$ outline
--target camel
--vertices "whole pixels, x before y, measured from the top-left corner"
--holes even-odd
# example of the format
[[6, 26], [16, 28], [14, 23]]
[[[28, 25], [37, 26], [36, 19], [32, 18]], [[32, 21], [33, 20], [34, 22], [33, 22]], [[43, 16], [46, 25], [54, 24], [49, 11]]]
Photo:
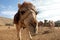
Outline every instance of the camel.
[[[29, 29], [27, 29], [29, 32], [30, 39], [32, 39], [32, 34], [31, 36], [33, 30], [36, 35], [38, 32], [38, 23], [36, 19], [37, 12], [34, 5], [32, 3], [28, 2], [24, 2], [23, 4], [18, 4], [18, 12], [15, 14], [14, 19], [14, 23], [16, 26], [17, 34], [18, 40], [21, 40], [21, 30], [27, 28]], [[30, 29], [33, 28], [32, 30]], [[19, 37], [19, 35], [20, 35], [20, 36]]]
[[39, 21], [38, 24], [39, 30], [38, 28], [39, 32], [37, 33], [41, 33], [42, 31], [42, 29], [44, 25], [43, 21]]
[[43, 26], [45, 24], [41, 21], [38, 22], [38, 27]]
[[49, 29], [51, 29], [51, 31], [55, 31], [54, 30], [55, 23], [51, 20], [50, 19], [48, 23], [49, 25]]

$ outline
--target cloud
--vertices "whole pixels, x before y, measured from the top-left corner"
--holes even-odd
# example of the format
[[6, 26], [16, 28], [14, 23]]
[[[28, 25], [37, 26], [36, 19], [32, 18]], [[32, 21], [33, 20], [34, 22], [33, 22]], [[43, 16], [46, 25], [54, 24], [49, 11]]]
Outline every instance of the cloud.
[[1, 12], [0, 10], [0, 16], [11, 18], [13, 18], [14, 14], [17, 12], [17, 8], [11, 5], [7, 6], [6, 6], [2, 4], [0, 6], [1, 10], [0, 8]]
[[[45, 20], [46, 18], [47, 20], [53, 20], [56, 21], [56, 20], [60, 20], [59, 18], [60, 17], [60, 0], [49, 0], [47, 1], [47, 0], [45, 0], [45, 2], [43, 0], [41, 0], [42, 2], [40, 3], [40, 5], [37, 5], [37, 8], [41, 11], [40, 13], [38, 14], [37, 18], [39, 22], [40, 20]], [[44, 2], [45, 4], [42, 3]], [[38, 4], [38, 3], [37, 4]], [[43, 5], [42, 4], [43, 4]]]
[[[29, 0], [29, 2], [32, 2], [40, 12], [39, 13], [37, 16], [38, 21], [46, 19], [48, 20], [52, 20], [57, 21], [55, 20], [60, 20], [59, 17], [60, 19], [60, 0], [37, 0], [39, 1], [35, 0]], [[4, 9], [2, 10], [0, 15], [3, 14], [3, 15], [8, 17], [13, 18], [13, 17], [17, 10], [17, 7], [13, 6], [10, 5], [6, 7], [7, 6], [1, 5], [1, 9], [2, 8]], [[26, 1], [27, 1], [28, 0], [26, 0]]]
[[[54, 21], [59, 19], [60, 20], [59, 18], [60, 14], [60, 9], [55, 9], [57, 10], [51, 10], [45, 11], [38, 15], [37, 18], [37, 19], [42, 20], [46, 19], [48, 20], [51, 19], [49, 20], [54, 20]], [[56, 18], [57, 18], [57, 19], [56, 20]]]
[[13, 17], [16, 12], [17, 11], [1, 11], [1, 15], [2, 15], [9, 18], [13, 18]]
[[60, 18], [59, 20], [60, 16], [54, 16], [54, 17], [47, 19], [50, 20], [54, 20], [55, 21], [60, 20]]

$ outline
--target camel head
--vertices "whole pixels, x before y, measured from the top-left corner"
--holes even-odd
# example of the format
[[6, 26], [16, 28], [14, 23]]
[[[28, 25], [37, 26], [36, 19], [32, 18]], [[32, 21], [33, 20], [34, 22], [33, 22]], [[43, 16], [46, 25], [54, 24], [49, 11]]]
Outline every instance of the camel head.
[[35, 8], [35, 7], [32, 3], [28, 2], [24, 2], [23, 4], [18, 4], [18, 7], [19, 11], [23, 14], [27, 11], [31, 11], [31, 10], [35, 12], [37, 16], [37, 12], [38, 13]]

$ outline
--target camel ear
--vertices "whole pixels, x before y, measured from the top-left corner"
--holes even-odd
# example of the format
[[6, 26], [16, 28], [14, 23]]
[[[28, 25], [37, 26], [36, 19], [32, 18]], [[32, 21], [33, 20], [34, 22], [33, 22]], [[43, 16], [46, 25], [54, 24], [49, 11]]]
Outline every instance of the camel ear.
[[18, 8], [20, 9], [21, 5], [22, 4], [18, 4]]

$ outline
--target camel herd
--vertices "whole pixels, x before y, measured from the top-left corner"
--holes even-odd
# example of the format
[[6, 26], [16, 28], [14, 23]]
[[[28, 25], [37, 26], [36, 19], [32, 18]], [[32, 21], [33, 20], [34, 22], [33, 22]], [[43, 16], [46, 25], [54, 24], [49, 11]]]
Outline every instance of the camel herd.
[[[43, 26], [43, 22], [40, 22], [40, 25], [38, 25], [39, 23], [37, 21], [36, 17], [38, 13], [35, 7], [32, 3], [28, 2], [24, 2], [23, 4], [18, 4], [18, 10], [14, 17], [14, 24], [16, 25], [17, 35], [18, 40], [21, 40], [21, 30], [27, 28], [27, 29], [29, 33], [30, 39], [32, 40], [32, 34], [36, 34], [34, 35], [38, 34], [38, 26]], [[54, 22], [53, 21], [49, 21], [49, 25], [51, 29], [52, 28], [54, 27]], [[32, 30], [30, 29], [33, 28]], [[32, 31], [33, 31], [33, 32], [32, 33]], [[20, 36], [19, 37], [19, 35], [20, 35]]]

